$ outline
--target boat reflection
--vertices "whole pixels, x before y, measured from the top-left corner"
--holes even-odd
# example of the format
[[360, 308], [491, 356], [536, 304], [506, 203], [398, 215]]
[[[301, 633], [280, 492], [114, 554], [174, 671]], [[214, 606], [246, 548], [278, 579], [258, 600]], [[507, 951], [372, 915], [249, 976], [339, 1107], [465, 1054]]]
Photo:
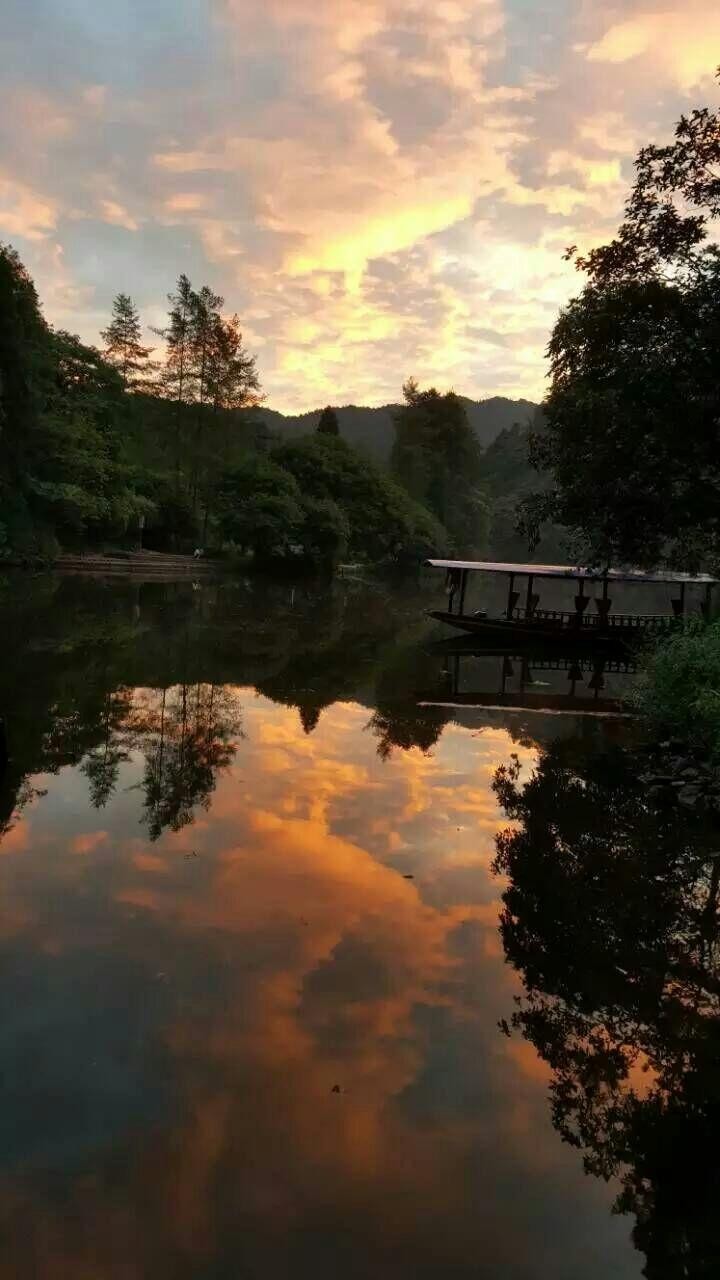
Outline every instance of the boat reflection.
[[604, 717], [627, 717], [631, 714], [627, 700], [638, 666], [631, 657], [576, 652], [568, 645], [548, 644], [541, 647], [534, 642], [524, 646], [516, 640], [510, 645], [488, 647], [472, 639], [440, 641], [431, 650], [441, 661], [437, 687], [418, 693], [419, 708], [453, 709], [480, 708], [487, 710], [536, 712]]

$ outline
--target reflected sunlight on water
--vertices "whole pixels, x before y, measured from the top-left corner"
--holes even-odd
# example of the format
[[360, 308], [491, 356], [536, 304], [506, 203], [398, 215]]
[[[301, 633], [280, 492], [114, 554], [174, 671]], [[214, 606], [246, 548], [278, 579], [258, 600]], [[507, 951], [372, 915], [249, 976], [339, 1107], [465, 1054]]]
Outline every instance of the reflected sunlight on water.
[[445, 660], [427, 647], [422, 597], [344, 583], [326, 590], [238, 582], [201, 590], [39, 579], [5, 596], [11, 641], [0, 677], [0, 708], [8, 719], [12, 755], [0, 789], [0, 1056], [4, 1101], [0, 1116], [0, 1278], [47, 1280], [285, 1276], [297, 1270], [325, 1279], [478, 1277], [636, 1280], [641, 1269], [627, 1222], [609, 1213], [617, 1188], [583, 1175], [581, 1155], [561, 1143], [548, 1108], [549, 1069], [526, 1038], [503, 1034], [523, 985], [506, 959], [498, 924], [505, 881], [493, 869], [496, 833], [507, 826], [492, 787], [495, 771], [515, 752], [528, 779], [548, 732], [591, 744], [599, 731], [588, 722], [420, 707], [420, 691], [443, 688]]
[[[511, 1007], [517, 981], [504, 963], [497, 928], [501, 883], [489, 871], [501, 816], [490, 787], [494, 770], [515, 749], [529, 768], [534, 755], [497, 727], [478, 732], [449, 724], [432, 755], [416, 749], [379, 756], [366, 707], [347, 701], [327, 707], [309, 734], [297, 713], [246, 688], [201, 687], [124, 691], [120, 722], [131, 745], [115, 749], [113, 788], [101, 810], [88, 803], [103, 777], [102, 747], [77, 766], [32, 779], [37, 791], [3, 841], [1, 869], [4, 988], [16, 992], [2, 1023], [3, 1058], [12, 1111], [3, 1146], [2, 1212], [9, 1245], [0, 1275], [31, 1255], [37, 1275], [143, 1275], [157, 1267], [177, 1275], [284, 1274], [298, 1263], [321, 1275], [429, 1275], [599, 1276], [636, 1276], [625, 1225], [608, 1217], [606, 1190], [578, 1175], [577, 1161], [552, 1132], [546, 1108], [547, 1069], [527, 1044], [502, 1037], [497, 1025]], [[193, 778], [177, 778], [177, 743], [194, 735]], [[197, 805], [193, 822], [179, 793], [186, 783]]]

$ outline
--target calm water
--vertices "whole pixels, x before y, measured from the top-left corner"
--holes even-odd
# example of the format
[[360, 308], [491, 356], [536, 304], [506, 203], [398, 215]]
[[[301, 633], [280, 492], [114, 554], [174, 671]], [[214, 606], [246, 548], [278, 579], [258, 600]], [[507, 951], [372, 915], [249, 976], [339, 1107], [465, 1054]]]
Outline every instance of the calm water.
[[[0, 712], [7, 720], [11, 757], [0, 793], [0, 1275], [38, 1280], [153, 1277], [492, 1278], [507, 1280], [635, 1280], [656, 1243], [630, 1234], [639, 1216], [652, 1225], [672, 1178], [641, 1131], [668, 1111], [659, 1005], [636, 995], [676, 927], [663, 871], [639, 865], [663, 848], [624, 764], [624, 722], [498, 710], [497, 680], [568, 692], [568, 672], [525, 673], [432, 652], [419, 588], [394, 593], [345, 582], [326, 592], [286, 586], [139, 586], [24, 578], [4, 584]], [[693, 1230], [680, 1215], [655, 1276], [712, 1274], [675, 1268]], [[587, 873], [555, 849], [560, 811], [573, 828], [562, 851], [595, 860]], [[457, 707], [459, 682], [479, 688], [488, 707]], [[630, 1183], [636, 1188], [626, 1217], [610, 1212]], [[647, 885], [662, 882], [662, 909], [648, 906]], [[608, 1152], [610, 1116], [624, 1141]], [[516, 755], [499, 784], [511, 824], [491, 784]], [[684, 1133], [677, 1123], [665, 1136], [676, 1151]], [[668, 858], [679, 865], [677, 830]], [[698, 869], [687, 898], [697, 905]], [[536, 768], [536, 792], [521, 792]]]

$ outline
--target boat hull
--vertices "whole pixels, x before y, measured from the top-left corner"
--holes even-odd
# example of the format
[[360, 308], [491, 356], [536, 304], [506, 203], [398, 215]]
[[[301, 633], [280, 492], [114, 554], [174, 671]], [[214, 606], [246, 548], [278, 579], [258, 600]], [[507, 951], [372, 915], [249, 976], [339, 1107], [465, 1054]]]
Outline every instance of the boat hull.
[[598, 627], [577, 627], [554, 624], [543, 620], [531, 621], [512, 619], [475, 617], [471, 615], [452, 614], [446, 611], [430, 610], [429, 616], [489, 644], [495, 643], [512, 645], [515, 641], [559, 645], [586, 650], [622, 649], [636, 646], [643, 636], [636, 631], [629, 630], [602, 630]]

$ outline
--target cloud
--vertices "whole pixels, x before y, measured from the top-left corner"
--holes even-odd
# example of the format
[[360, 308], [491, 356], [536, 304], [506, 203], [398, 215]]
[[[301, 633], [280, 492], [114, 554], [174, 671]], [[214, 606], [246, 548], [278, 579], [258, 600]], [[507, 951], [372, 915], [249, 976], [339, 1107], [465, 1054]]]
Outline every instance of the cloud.
[[[336, 1273], [362, 1238], [362, 1268], [369, 1274], [429, 1277], [474, 1274], [479, 1256], [490, 1274], [530, 1274], [540, 1250], [553, 1276], [587, 1275], [588, 1239], [603, 1263], [625, 1258], [624, 1233], [607, 1212], [611, 1194], [578, 1175], [577, 1161], [552, 1131], [547, 1118], [547, 1074], [531, 1048], [500, 1037], [496, 1022], [510, 1013], [516, 985], [497, 936], [499, 884], [489, 870], [494, 833], [502, 819], [489, 785], [491, 771], [514, 747], [502, 729], [475, 735], [450, 724], [431, 757], [414, 750], [379, 761], [363, 707], [350, 703], [329, 706], [313, 736], [304, 735], [297, 712], [242, 689], [230, 695], [243, 705], [244, 739], [231, 769], [220, 777], [209, 813], [189, 831], [167, 832], [148, 850], [136, 833], [143, 763], [139, 756], [128, 762], [91, 857], [68, 858], [66, 835], [88, 782], [78, 767], [48, 780], [48, 794], [22, 814], [36, 856], [29, 862], [18, 848], [5, 865], [3, 910], [7, 971], [23, 973], [24, 999], [3, 1018], [4, 1087], [15, 1148], [6, 1143], [0, 1187], [1, 1277], [19, 1274], [28, 1261], [48, 1279], [87, 1274], [145, 1274], [167, 1257], [181, 1274], [209, 1274], [240, 1265], [251, 1274]], [[161, 695], [144, 689], [135, 692], [129, 723], [154, 717]], [[26, 1066], [28, 1036], [41, 1046], [30, 1088]], [[40, 1126], [32, 1110], [37, 1091], [54, 1100]], [[280, 812], [279, 797], [295, 801], [293, 812]]]
[[670, 72], [682, 90], [687, 91], [712, 78], [717, 60], [710, 51], [720, 49], [720, 14], [715, 6], [691, 0], [679, 11], [649, 12], [612, 25], [586, 52], [589, 61], [622, 64], [641, 58], [649, 60], [655, 69], [661, 68]]
[[31, 241], [45, 240], [56, 227], [58, 218], [58, 204], [52, 198], [44, 196], [27, 185], [0, 170], [0, 226], [5, 235], [19, 237]]
[[[45, 0], [47, 23], [37, 30], [20, 0], [12, 0], [7, 45], [18, 68], [0, 92], [0, 233], [13, 238], [34, 273], [49, 316], [96, 342], [118, 288], [130, 290], [148, 323], [154, 322], [180, 270], [214, 287], [240, 315], [272, 406], [298, 411], [328, 401], [394, 401], [409, 372], [471, 394], [542, 395], [545, 372], [544, 352], [554, 316], [579, 283], [561, 259], [565, 245], [600, 243], [618, 223], [638, 146], [667, 136], [692, 93], [712, 94], [710, 47], [720, 43], [720, 19], [712, 0], [690, 0], [681, 15], [632, 0], [608, 8], [592, 0], [563, 19], [546, 5], [541, 15], [510, 0], [269, 0], [215, 0], [201, 19], [189, 0], [144, 14], [142, 48], [134, 38], [134, 11], [69, 16], [58, 0]], [[44, 72], [49, 48], [69, 51], [52, 78]]]

